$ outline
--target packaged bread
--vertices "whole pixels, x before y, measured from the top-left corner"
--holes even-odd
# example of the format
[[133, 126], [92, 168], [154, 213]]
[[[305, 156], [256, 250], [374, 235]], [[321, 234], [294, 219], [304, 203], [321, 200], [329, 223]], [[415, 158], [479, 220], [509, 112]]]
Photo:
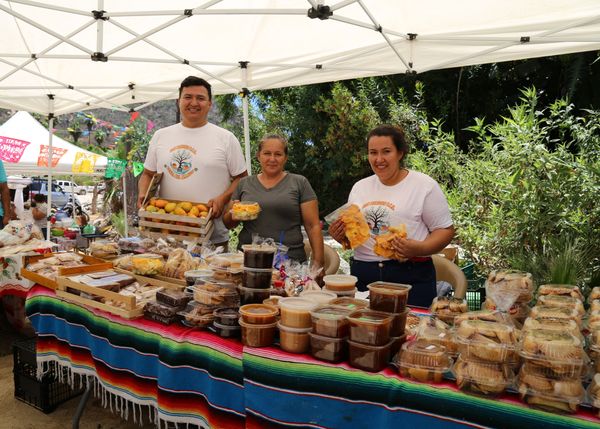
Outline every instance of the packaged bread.
[[585, 310], [583, 303], [580, 299], [571, 296], [555, 295], [540, 295], [537, 302], [538, 305], [544, 305], [550, 307], [555, 307], [566, 308], [572, 310], [574, 310], [578, 313], [580, 318], [584, 316]]
[[504, 292], [508, 293], [513, 291], [517, 294], [515, 302], [529, 302], [533, 295], [534, 285], [531, 273], [513, 270], [499, 270], [497, 271], [492, 271], [488, 276], [486, 283], [486, 289], [489, 294], [500, 293]]
[[432, 314], [445, 322], [450, 324], [454, 324], [454, 319], [457, 315], [468, 312], [468, 305], [466, 299], [462, 299], [451, 297], [437, 297], [433, 299], [430, 309]]
[[597, 286], [593, 287], [588, 296], [588, 302], [592, 302], [591, 301], [600, 299], [600, 286]]
[[388, 232], [375, 237], [374, 253], [388, 259], [393, 259], [401, 261], [407, 261], [393, 248], [392, 241], [396, 238], [406, 238], [407, 236], [405, 224], [399, 224], [401, 225], [389, 227]]
[[546, 305], [536, 305], [531, 309], [530, 316], [533, 318], [548, 318], [567, 319], [574, 320], [580, 327], [582, 322], [582, 317], [576, 309], [571, 309], [564, 307], [558, 307]]
[[593, 377], [591, 382], [588, 388], [588, 394], [591, 405], [598, 411], [598, 415], [600, 418], [600, 373], [596, 373]]
[[476, 359], [491, 362], [514, 362], [516, 359], [516, 353], [517, 335], [513, 326], [500, 323], [480, 320], [467, 320], [462, 322], [455, 332], [455, 340], [458, 345], [458, 349], [462, 357], [469, 360]]
[[530, 405], [553, 411], [570, 412], [568, 413], [576, 412], [578, 405], [582, 402], [585, 392], [581, 380], [576, 378], [562, 378], [558, 379], [550, 378], [538, 373], [536, 368], [525, 363], [520, 370], [517, 382], [518, 390], [522, 399]]
[[588, 302], [590, 302], [590, 312], [596, 312], [600, 311], [600, 299], [594, 299]]
[[467, 390], [476, 393], [486, 395], [496, 395], [501, 393], [514, 381], [514, 374], [509, 366], [501, 363], [487, 362], [472, 360], [466, 361], [460, 355], [453, 368], [453, 373], [456, 379], [457, 386], [462, 390]]
[[528, 317], [525, 321], [522, 328], [522, 333], [533, 330], [542, 329], [569, 333], [579, 338], [583, 341], [583, 337], [578, 325], [574, 320], [568, 319], [547, 318], [541, 317], [536, 318]]
[[582, 301], [585, 300], [578, 286], [574, 285], [560, 284], [546, 284], [540, 286], [538, 290], [538, 295], [555, 295], [570, 296], [578, 299]]
[[114, 266], [121, 269], [128, 271], [133, 271], [133, 255], [131, 254], [127, 254], [113, 261]]
[[353, 249], [365, 243], [370, 238], [370, 230], [365, 218], [359, 207], [353, 204], [341, 212], [340, 217], [345, 226], [345, 233], [348, 243], [343, 243], [344, 247], [348, 247]]
[[426, 341], [432, 344], [437, 344], [445, 347], [448, 353], [452, 355], [456, 354], [457, 350], [457, 346], [454, 337], [454, 333], [447, 324], [435, 317], [422, 317], [418, 326], [416, 329], [416, 333], [415, 338]]
[[199, 264], [199, 260], [195, 260], [186, 249], [178, 248], [171, 253], [165, 264], [162, 275], [173, 278], [180, 279], [185, 279], [185, 272], [196, 269]]
[[119, 255], [120, 250], [117, 243], [113, 242], [103, 241], [96, 241], [90, 244], [89, 249], [91, 255], [98, 258], [113, 258]]
[[585, 367], [588, 361], [587, 356], [583, 349], [583, 343], [577, 336], [564, 332], [542, 329], [528, 331], [522, 334], [521, 349], [520, 355], [525, 363], [529, 363], [531, 367], [537, 368], [539, 372], [550, 378], [579, 377], [586, 373]]
[[153, 275], [160, 274], [164, 267], [164, 260], [162, 256], [154, 254], [142, 254], [138, 255], [134, 255], [132, 258], [133, 266], [133, 272], [140, 275]]
[[466, 320], [481, 320], [491, 322], [496, 322], [500, 323], [511, 324], [512, 322], [509, 316], [505, 313], [496, 310], [492, 310], [482, 309], [484, 310], [471, 311], [463, 313], [456, 315], [454, 319], [454, 323], [457, 328], [461, 323]]
[[451, 368], [451, 360], [446, 351], [445, 347], [422, 340], [413, 340], [403, 344], [400, 351], [395, 358], [395, 362], [399, 369], [401, 376], [408, 377], [423, 382], [442, 382], [443, 374]]

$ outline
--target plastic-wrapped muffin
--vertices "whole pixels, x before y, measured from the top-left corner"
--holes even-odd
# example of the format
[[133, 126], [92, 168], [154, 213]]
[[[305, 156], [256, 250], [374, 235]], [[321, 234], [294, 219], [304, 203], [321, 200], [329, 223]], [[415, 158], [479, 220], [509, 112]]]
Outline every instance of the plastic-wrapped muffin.
[[600, 299], [593, 299], [592, 301], [588, 300], [590, 303], [590, 312], [596, 312], [600, 311]]
[[595, 286], [597, 287], [593, 287], [588, 296], [588, 302], [592, 302], [591, 301], [600, 299], [600, 286]]
[[497, 310], [491, 310], [483, 309], [485, 310], [471, 311], [456, 316], [453, 323], [458, 327], [463, 321], [468, 320], [479, 320], [491, 322], [503, 323], [508, 324], [512, 324], [510, 317], [507, 317], [506, 313], [501, 312]]
[[536, 318], [528, 317], [525, 321], [522, 328], [522, 333], [533, 330], [542, 329], [569, 333], [579, 338], [583, 341], [583, 337], [578, 325], [574, 320], [570, 319], [545, 318], [541, 317]]
[[557, 379], [549, 378], [538, 373], [525, 363], [519, 373], [517, 385], [521, 398], [530, 405], [552, 411], [557, 411], [571, 413], [576, 412], [579, 404], [582, 402], [585, 392], [581, 380], [576, 378], [569, 378]]
[[582, 322], [582, 317], [576, 309], [571, 309], [564, 307], [558, 307], [546, 305], [540, 305], [538, 304], [531, 309], [530, 314], [531, 318], [550, 318], [563, 319], [574, 320], [580, 327]]
[[538, 290], [538, 295], [553, 295], [570, 296], [578, 299], [582, 301], [585, 300], [578, 286], [574, 285], [560, 284], [546, 284], [540, 286]]
[[460, 389], [483, 395], [497, 395], [503, 392], [514, 380], [514, 375], [509, 365], [499, 363], [487, 362], [472, 360], [467, 361], [459, 357], [456, 362], [452, 370], [455, 377], [457, 385]]
[[417, 339], [426, 341], [432, 344], [437, 344], [445, 347], [449, 354], [454, 355], [457, 353], [457, 345], [454, 337], [454, 333], [446, 323], [434, 317], [422, 317], [416, 331], [415, 338]]
[[515, 301], [519, 303], [528, 302], [531, 300], [534, 287], [532, 276], [530, 273], [512, 270], [501, 270], [497, 271], [493, 271], [490, 273], [486, 282], [486, 288], [491, 294], [512, 291], [518, 291]]
[[521, 356], [525, 362], [536, 368], [548, 377], [558, 378], [569, 377], [581, 377], [585, 371], [586, 356], [583, 348], [583, 344], [579, 338], [566, 332], [539, 329], [525, 332], [521, 343]]
[[432, 314], [447, 323], [453, 324], [455, 316], [468, 312], [468, 305], [466, 299], [442, 297], [437, 297], [433, 299], [430, 309]]
[[537, 305], [543, 305], [551, 307], [555, 307], [566, 308], [572, 310], [576, 310], [579, 315], [579, 317], [583, 317], [585, 314], [585, 309], [581, 300], [577, 298], [571, 296], [555, 295], [542, 295], [538, 297]]
[[403, 344], [400, 351], [395, 358], [395, 362], [399, 369], [400, 374], [405, 377], [409, 377], [422, 382], [441, 382], [444, 372], [448, 371], [451, 366], [451, 360], [446, 351], [445, 347], [438, 345], [429, 343], [423, 340], [414, 340]]
[[501, 363], [507, 361], [512, 362], [516, 360], [516, 356], [515, 349], [517, 341], [517, 335], [513, 326], [499, 323], [480, 320], [468, 320], [461, 323], [456, 331], [455, 338], [458, 345], [458, 349], [462, 357], [469, 360], [473, 359]]
[[594, 375], [587, 391], [589, 399], [591, 403], [591, 405], [599, 411], [598, 415], [600, 416], [600, 372]]

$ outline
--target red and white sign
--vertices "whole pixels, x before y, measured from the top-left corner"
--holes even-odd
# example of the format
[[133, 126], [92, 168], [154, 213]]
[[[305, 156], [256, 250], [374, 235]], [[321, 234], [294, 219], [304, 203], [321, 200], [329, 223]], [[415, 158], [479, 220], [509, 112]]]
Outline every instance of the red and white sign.
[[30, 142], [17, 139], [9, 137], [0, 136], [0, 158], [6, 162], [15, 163], [19, 162], [26, 148], [30, 143]]
[[[48, 167], [48, 160], [49, 146], [41, 144], [40, 147], [40, 153], [39, 153], [37, 165], [41, 167]], [[56, 167], [60, 159], [68, 150], [63, 148], [53, 147], [52, 156], [52, 167]]]

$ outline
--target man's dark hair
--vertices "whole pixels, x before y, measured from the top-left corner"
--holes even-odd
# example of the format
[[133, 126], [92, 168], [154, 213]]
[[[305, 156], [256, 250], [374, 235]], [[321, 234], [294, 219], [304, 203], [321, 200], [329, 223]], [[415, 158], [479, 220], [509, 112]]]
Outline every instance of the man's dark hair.
[[370, 131], [366, 138], [367, 147], [370, 138], [375, 136], [380, 137], [390, 137], [394, 145], [398, 151], [404, 153], [401, 161], [401, 165], [404, 165], [404, 162], [410, 150], [410, 147], [405, 136], [404, 130], [400, 127], [391, 125], [384, 124], [377, 127]]
[[47, 200], [46, 195], [42, 194], [35, 194], [33, 198], [34, 201], [38, 203], [45, 203]]
[[202, 86], [206, 88], [209, 96], [209, 101], [212, 101], [212, 92], [210, 83], [204, 79], [196, 76], [189, 76], [183, 80], [180, 85], [179, 90], [179, 99], [181, 96], [183, 88], [187, 87], [196, 86]]

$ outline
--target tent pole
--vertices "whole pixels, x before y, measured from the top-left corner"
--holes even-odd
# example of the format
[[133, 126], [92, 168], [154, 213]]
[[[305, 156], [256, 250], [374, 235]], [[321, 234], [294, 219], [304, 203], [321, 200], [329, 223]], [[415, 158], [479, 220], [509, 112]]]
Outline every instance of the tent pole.
[[249, 111], [248, 104], [249, 92], [247, 88], [247, 62], [240, 62], [242, 76], [242, 80], [243, 88], [241, 93], [242, 99], [243, 116], [244, 132], [244, 139], [245, 155], [248, 175], [252, 175], [251, 166], [250, 139], [249, 130]]
[[52, 133], [54, 121], [54, 94], [48, 94], [49, 108], [48, 107], [49, 114], [48, 129], [49, 143], [47, 165], [48, 172], [47, 193], [47, 227], [46, 240], [50, 240], [50, 221], [52, 198], [52, 177], [53, 141], [53, 133]]
[[128, 236], [128, 221], [127, 202], [126, 173], [126, 169], [121, 176], [122, 180], [123, 194], [123, 202], [124, 224], [124, 235], [126, 239]]

